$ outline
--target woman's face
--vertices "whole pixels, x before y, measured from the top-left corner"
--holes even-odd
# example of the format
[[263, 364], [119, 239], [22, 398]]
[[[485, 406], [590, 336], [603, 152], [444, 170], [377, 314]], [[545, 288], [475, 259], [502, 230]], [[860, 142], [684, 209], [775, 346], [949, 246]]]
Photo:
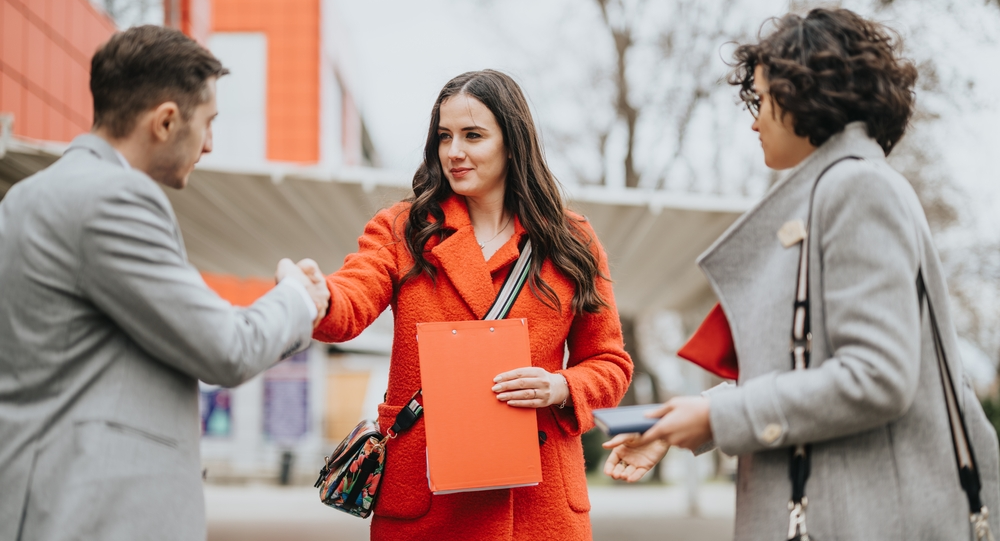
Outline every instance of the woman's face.
[[771, 98], [768, 78], [764, 75], [762, 66], [757, 65], [754, 72], [754, 91], [759, 96], [760, 104], [752, 129], [758, 133], [764, 155], [765, 164], [770, 168], [778, 170], [791, 168], [797, 165], [817, 148], [810, 143], [808, 137], [799, 137], [794, 130], [794, 120], [791, 114], [782, 115], [782, 110]]
[[438, 131], [439, 146], [438, 153], [442, 169], [454, 192], [465, 197], [495, 199], [503, 200], [509, 153], [506, 148], [500, 128], [492, 112], [479, 100], [465, 94], [458, 94], [447, 99], [441, 104]]

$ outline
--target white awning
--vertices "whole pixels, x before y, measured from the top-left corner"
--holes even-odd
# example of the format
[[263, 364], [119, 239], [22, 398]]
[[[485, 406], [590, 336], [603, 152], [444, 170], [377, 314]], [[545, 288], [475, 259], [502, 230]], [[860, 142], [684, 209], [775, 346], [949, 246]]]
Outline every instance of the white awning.
[[[202, 271], [245, 276], [272, 276], [277, 262], [282, 257], [315, 259], [326, 273], [338, 269], [346, 255], [357, 249], [357, 238], [375, 212], [409, 195], [410, 175], [370, 169], [321, 170], [297, 165], [270, 164], [251, 170], [197, 168], [188, 187], [181, 191], [167, 189], [182, 229], [191, 263]], [[708, 285], [694, 261], [754, 200], [742, 198], [596, 187], [569, 187], [567, 191], [570, 207], [588, 217], [609, 254], [616, 297], [621, 314], [629, 317], [660, 308], [683, 310], [703, 305], [712, 296]], [[0, 163], [0, 196], [9, 185], [55, 161], [62, 147], [14, 140]]]

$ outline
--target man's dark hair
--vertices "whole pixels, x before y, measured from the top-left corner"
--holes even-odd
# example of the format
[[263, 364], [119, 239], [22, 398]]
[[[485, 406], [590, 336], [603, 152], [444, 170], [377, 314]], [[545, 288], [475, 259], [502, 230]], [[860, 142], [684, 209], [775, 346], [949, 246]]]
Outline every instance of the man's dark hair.
[[206, 101], [206, 80], [229, 73], [209, 51], [179, 31], [154, 25], [137, 26], [117, 33], [92, 57], [90, 86], [94, 102], [94, 126], [106, 128], [112, 137], [126, 137], [134, 128], [138, 115], [167, 101], [174, 101], [179, 107], [183, 119], [188, 119], [196, 106]]
[[734, 70], [729, 77], [729, 83], [740, 87], [740, 97], [752, 107], [757, 97], [753, 89], [755, 67], [761, 66], [769, 82], [771, 97], [783, 112], [792, 114], [796, 135], [809, 138], [811, 144], [819, 146], [852, 121], [865, 121], [869, 136], [876, 140], [888, 155], [903, 135], [913, 112], [914, 96], [913, 89], [918, 73], [912, 62], [898, 57], [901, 44], [899, 37], [881, 24], [867, 20], [848, 10], [812, 9], [805, 18], [790, 14], [773, 21], [776, 27], [772, 33], [759, 39], [759, 43], [742, 45], [735, 50]]

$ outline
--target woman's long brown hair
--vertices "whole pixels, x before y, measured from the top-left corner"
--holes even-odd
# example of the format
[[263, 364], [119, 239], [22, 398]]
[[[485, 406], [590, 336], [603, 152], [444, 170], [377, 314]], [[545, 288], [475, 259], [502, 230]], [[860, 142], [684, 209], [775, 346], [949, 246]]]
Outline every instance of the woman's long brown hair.
[[596, 290], [596, 279], [609, 279], [601, 275], [596, 257], [591, 246], [595, 240], [566, 212], [557, 182], [546, 164], [527, 102], [517, 83], [505, 74], [491, 69], [465, 73], [449, 81], [441, 91], [433, 107], [422, 163], [413, 177], [413, 196], [404, 235], [406, 244], [416, 263], [403, 278], [402, 283], [423, 273], [436, 279], [436, 268], [425, 257], [426, 242], [436, 236], [442, 239], [451, 233], [444, 228], [444, 214], [440, 204], [453, 193], [440, 163], [438, 134], [441, 103], [454, 96], [464, 94], [479, 100], [492, 112], [501, 130], [505, 146], [510, 155], [505, 186], [504, 206], [507, 211], [517, 215], [532, 242], [533, 256], [528, 285], [533, 295], [547, 305], [558, 310], [562, 304], [555, 292], [540, 276], [543, 261], [549, 260], [576, 286], [571, 305], [574, 313], [594, 313], [609, 305]]

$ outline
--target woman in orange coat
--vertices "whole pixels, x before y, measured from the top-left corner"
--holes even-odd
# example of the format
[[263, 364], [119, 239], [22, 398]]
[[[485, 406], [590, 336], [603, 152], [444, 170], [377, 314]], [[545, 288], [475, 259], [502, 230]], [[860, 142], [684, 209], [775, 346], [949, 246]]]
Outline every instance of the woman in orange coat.
[[488, 70], [460, 75], [444, 86], [433, 108], [423, 163], [413, 178], [413, 197], [375, 215], [359, 240], [359, 251], [348, 256], [342, 269], [326, 278], [331, 295], [329, 311], [314, 333], [316, 339], [335, 343], [355, 337], [387, 307], [393, 309], [395, 330], [386, 402], [379, 406], [378, 424], [384, 431], [421, 385], [416, 333], [418, 322], [474, 320], [484, 317], [525, 242], [531, 239], [533, 256], [528, 282], [513, 306], [508, 317], [528, 319], [532, 366], [499, 375], [492, 390], [509, 406], [536, 409], [543, 480], [538, 486], [432, 496], [428, 488], [423, 419], [388, 443], [386, 464], [371, 529], [372, 540], [477, 539], [485, 540], [590, 539], [589, 504], [580, 434], [592, 427], [591, 409], [615, 406], [627, 390], [633, 366], [624, 346], [605, 253], [586, 219], [565, 209], [556, 181], [546, 165], [527, 103], [518, 85], [506, 74]]

